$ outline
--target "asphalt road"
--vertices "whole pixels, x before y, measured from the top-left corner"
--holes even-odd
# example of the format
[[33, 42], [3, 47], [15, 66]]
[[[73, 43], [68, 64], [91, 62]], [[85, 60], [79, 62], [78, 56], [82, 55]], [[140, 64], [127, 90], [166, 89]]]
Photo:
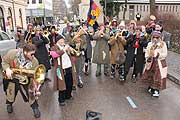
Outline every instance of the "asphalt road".
[[[88, 110], [90, 110], [102, 113], [102, 120], [180, 120], [180, 87], [168, 80], [167, 85], [167, 89], [162, 91], [159, 98], [153, 98], [146, 90], [144, 86], [139, 79], [136, 83], [131, 82], [131, 80], [127, 80], [123, 85], [118, 79], [110, 79], [109, 77], [105, 77], [103, 74], [99, 77], [95, 77], [96, 66], [92, 63], [91, 74], [83, 77], [84, 83], [84, 88], [75, 90], [73, 93], [74, 99], [66, 102], [66, 106], [60, 107], [58, 104], [58, 93], [52, 89], [53, 82], [45, 83], [42, 90], [42, 95], [39, 100], [40, 109], [41, 113], [41, 117], [40, 120], [85, 120], [86, 112]], [[17, 97], [16, 101], [14, 105], [14, 111], [11, 115], [6, 112], [5, 97], [1, 84], [0, 95], [0, 120], [35, 120], [33, 113], [28, 103], [24, 103], [20, 94]], [[137, 107], [136, 109], [133, 109], [131, 105], [128, 102], [126, 98], [128, 96], [131, 98]]]

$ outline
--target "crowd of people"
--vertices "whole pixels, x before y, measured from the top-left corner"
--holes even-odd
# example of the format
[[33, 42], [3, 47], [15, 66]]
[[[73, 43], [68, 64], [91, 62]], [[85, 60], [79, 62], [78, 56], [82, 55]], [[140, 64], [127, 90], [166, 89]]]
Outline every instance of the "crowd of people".
[[[147, 90], [152, 96], [157, 97], [159, 96], [161, 90], [166, 88], [167, 66], [166, 64], [167, 50], [170, 41], [168, 33], [164, 30], [162, 21], [155, 18], [155, 16], [151, 16], [147, 24], [145, 25], [137, 25], [134, 20], [130, 21], [126, 26], [124, 21], [118, 22], [118, 20], [114, 18], [111, 22], [100, 23], [97, 30], [90, 26], [84, 21], [77, 25], [68, 22], [62, 33], [58, 33], [56, 26], [34, 26], [30, 22], [27, 27], [23, 37], [21, 28], [17, 27], [17, 35], [16, 39], [17, 43], [16, 50], [10, 50], [3, 58], [2, 65], [7, 77], [3, 79], [4, 89], [6, 95], [7, 113], [13, 113], [13, 108], [12, 104], [14, 103], [18, 90], [19, 90], [24, 99], [25, 102], [30, 102], [35, 117], [40, 117], [40, 113], [37, 100], [32, 96], [34, 95], [28, 86], [34, 85], [31, 81], [24, 85], [18, 82], [17, 77], [13, 78], [13, 72], [11, 68], [35, 69], [38, 64], [43, 64], [46, 69], [45, 81], [50, 82], [52, 81], [54, 85], [54, 90], [58, 91], [58, 97], [59, 105], [63, 107], [66, 103], [66, 100], [73, 99], [72, 90], [83, 87], [83, 73], [88, 76], [90, 73], [89, 68], [91, 63], [97, 64], [95, 77], [101, 76], [101, 66], [104, 65], [104, 75], [112, 79], [116, 79], [116, 73], [118, 73], [118, 79], [122, 82], [126, 82], [127, 76], [131, 67], [133, 67], [133, 72], [131, 78], [133, 82], [140, 80], [147, 85]], [[48, 72], [51, 68], [53, 72], [53, 80], [48, 78]], [[92, 46], [92, 41], [96, 41], [94, 49]]]

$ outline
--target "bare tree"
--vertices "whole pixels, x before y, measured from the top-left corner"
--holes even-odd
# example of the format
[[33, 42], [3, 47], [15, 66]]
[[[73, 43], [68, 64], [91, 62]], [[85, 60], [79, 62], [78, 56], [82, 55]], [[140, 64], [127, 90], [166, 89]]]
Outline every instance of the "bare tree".
[[150, 4], [150, 15], [156, 15], [156, 9], [155, 0], [149, 0]]
[[125, 0], [125, 7], [123, 7], [123, 11], [124, 9], [123, 14], [123, 20], [125, 20], [125, 16], [127, 9], [127, 0]]

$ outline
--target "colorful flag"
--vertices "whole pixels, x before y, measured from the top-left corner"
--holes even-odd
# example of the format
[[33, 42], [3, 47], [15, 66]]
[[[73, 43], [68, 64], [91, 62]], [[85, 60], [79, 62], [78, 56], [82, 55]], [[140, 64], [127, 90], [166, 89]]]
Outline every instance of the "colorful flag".
[[96, 3], [92, 0], [90, 0], [90, 6], [88, 14], [88, 16], [87, 20], [90, 25], [93, 26], [95, 23], [100, 14], [100, 10]]

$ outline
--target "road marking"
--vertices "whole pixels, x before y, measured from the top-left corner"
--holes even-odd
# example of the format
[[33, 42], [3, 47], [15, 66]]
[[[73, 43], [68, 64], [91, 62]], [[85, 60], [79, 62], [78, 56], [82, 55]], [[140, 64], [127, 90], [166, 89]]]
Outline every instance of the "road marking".
[[133, 109], [137, 109], [137, 106], [136, 105], [130, 97], [129, 96], [127, 97], [126, 98], [131, 106], [132, 106]]

